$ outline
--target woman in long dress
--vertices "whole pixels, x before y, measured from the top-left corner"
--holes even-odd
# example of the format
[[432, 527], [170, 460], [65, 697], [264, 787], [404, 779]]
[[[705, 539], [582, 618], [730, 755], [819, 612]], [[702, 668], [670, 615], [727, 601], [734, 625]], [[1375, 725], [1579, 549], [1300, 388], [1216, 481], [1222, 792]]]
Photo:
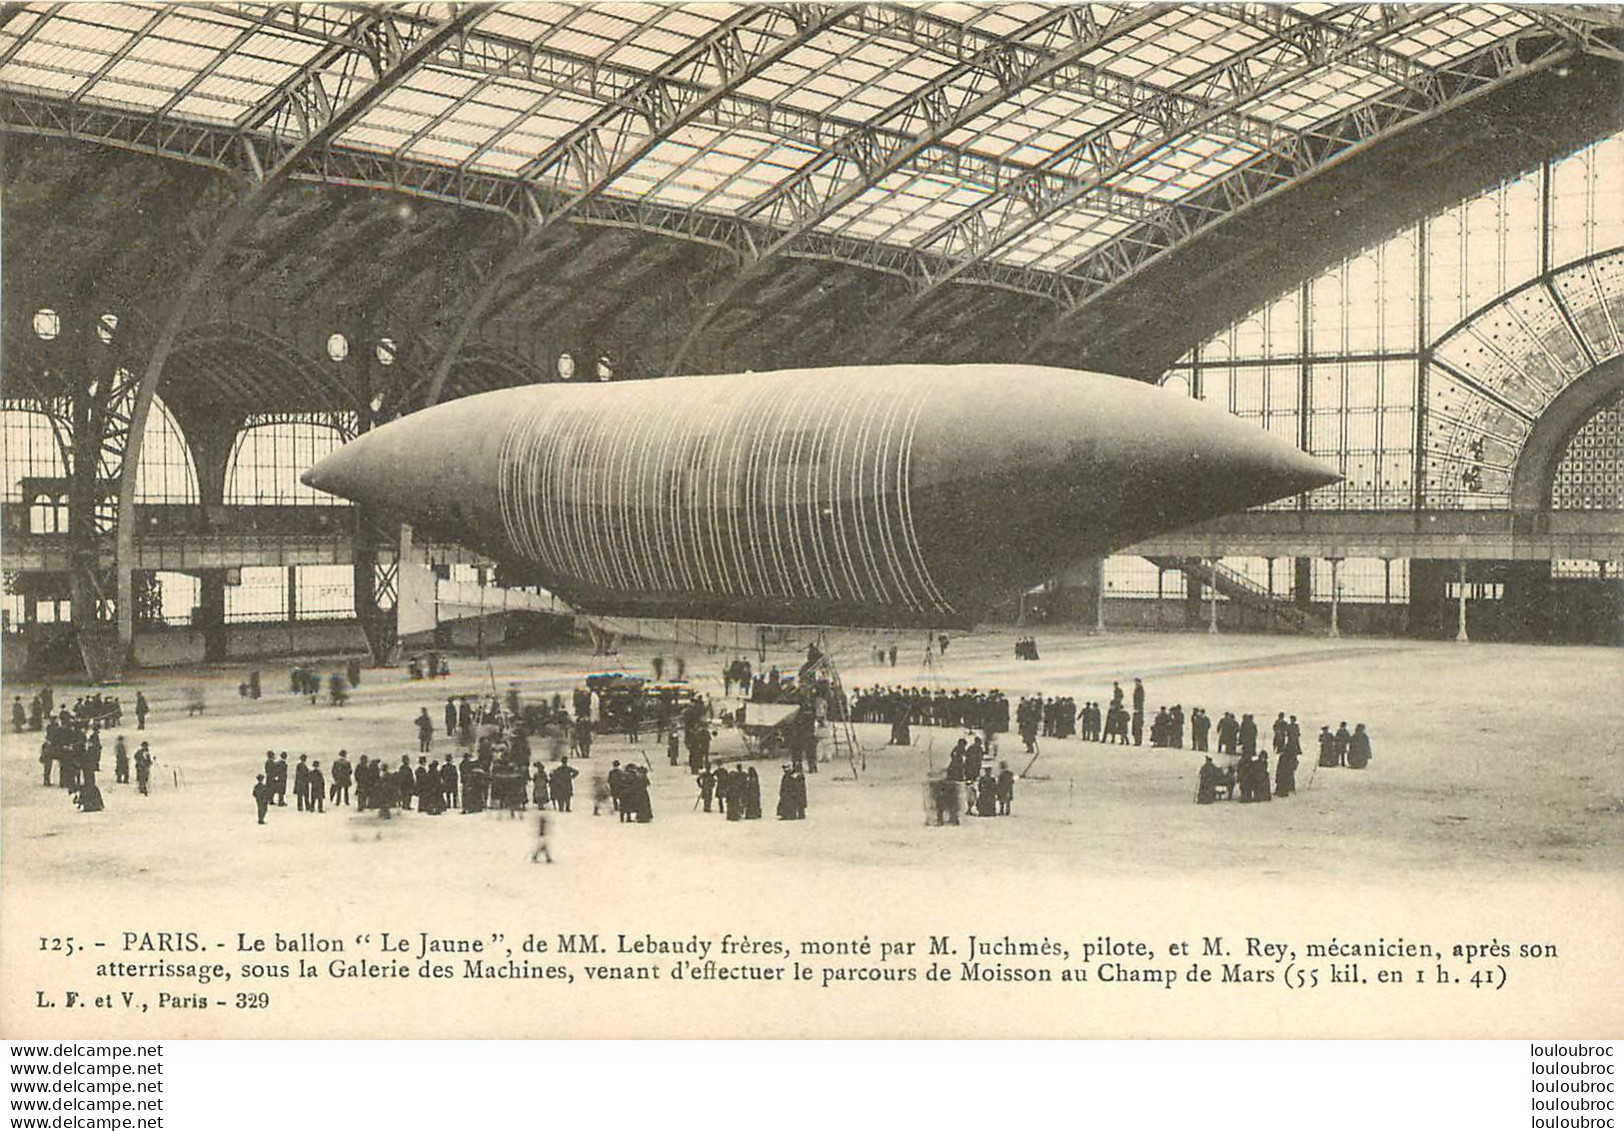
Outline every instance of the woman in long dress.
[[997, 787], [989, 766], [983, 772], [977, 783], [977, 815], [983, 817], [992, 817], [997, 815]]
[[747, 771], [746, 782], [744, 819], [749, 820], [761, 819], [762, 815], [761, 798], [761, 784], [756, 769], [752, 766]]
[[796, 789], [794, 777], [790, 766], [786, 764], [783, 768], [776, 813], [779, 820], [793, 820], [796, 816]]

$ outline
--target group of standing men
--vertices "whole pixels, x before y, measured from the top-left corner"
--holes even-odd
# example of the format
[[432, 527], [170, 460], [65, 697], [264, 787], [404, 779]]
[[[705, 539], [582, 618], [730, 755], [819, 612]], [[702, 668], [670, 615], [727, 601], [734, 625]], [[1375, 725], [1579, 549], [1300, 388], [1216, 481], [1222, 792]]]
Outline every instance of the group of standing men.
[[[705, 813], [716, 811], [731, 821], [760, 819], [763, 815], [760, 779], [756, 768], [736, 763], [731, 771], [724, 764], [715, 768], [702, 767], [695, 779], [699, 792], [696, 807], [702, 805]], [[792, 764], [783, 764], [776, 813], [779, 820], [800, 820], [806, 817], [808, 798], [805, 775], [802, 769]]]

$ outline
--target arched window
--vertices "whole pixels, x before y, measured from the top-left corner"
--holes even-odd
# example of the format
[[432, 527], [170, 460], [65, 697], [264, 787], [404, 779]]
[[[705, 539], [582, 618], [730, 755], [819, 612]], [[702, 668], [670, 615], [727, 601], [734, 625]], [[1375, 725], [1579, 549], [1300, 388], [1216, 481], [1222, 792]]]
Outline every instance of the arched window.
[[343, 444], [355, 425], [345, 414], [299, 414], [265, 418], [250, 417], [236, 442], [225, 471], [224, 502], [229, 505], [269, 505], [348, 506], [346, 501], [299, 483], [299, 475]]
[[[69, 470], [62, 449], [70, 445], [69, 422], [40, 410], [17, 405], [0, 411], [0, 435], [3, 439], [5, 473], [4, 502], [24, 502], [24, 479], [51, 479], [64, 481], [59, 492], [65, 508]], [[137, 472], [136, 501], [140, 504], [195, 504], [199, 498], [195, 466], [183, 433], [162, 400], [155, 398], [145, 426], [141, 462]], [[120, 469], [105, 449], [100, 455], [98, 475], [104, 484], [114, 484]]]
[[[1436, 213], [1294, 287], [1216, 334], [1173, 368], [1206, 400], [1298, 443], [1339, 470], [1345, 479], [1308, 495], [1311, 510], [1506, 507], [1511, 474], [1531, 421], [1583, 370], [1624, 352], [1624, 249], [1624, 220], [1624, 134], [1617, 134], [1551, 164], [1551, 198], [1546, 201], [1540, 168]], [[1300, 500], [1284, 500], [1270, 507], [1296, 507]]]
[[[195, 466], [189, 446], [174, 417], [161, 399], [155, 397], [145, 425], [140, 461], [136, 475], [136, 503], [141, 504], [195, 504], [200, 500]], [[102, 472], [110, 477], [114, 469], [105, 466]]]
[[66, 421], [55, 421], [44, 412], [20, 407], [9, 407], [0, 411], [0, 441], [5, 469], [4, 502], [24, 502], [24, 479], [65, 480], [68, 472], [61, 448], [66, 442]]

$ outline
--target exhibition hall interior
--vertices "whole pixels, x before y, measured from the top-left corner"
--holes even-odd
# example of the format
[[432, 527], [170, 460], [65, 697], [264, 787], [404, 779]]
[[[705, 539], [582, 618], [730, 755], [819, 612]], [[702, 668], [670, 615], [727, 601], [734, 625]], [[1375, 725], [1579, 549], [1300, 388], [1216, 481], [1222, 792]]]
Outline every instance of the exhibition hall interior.
[[800, 861], [1131, 875], [1218, 867], [1236, 837], [1326, 877], [1414, 868], [1605, 871], [1621, 864], [1624, 568], [1624, 21], [1614, 8], [1563, 5], [651, 4], [26, 4], [0, 11], [4, 708], [5, 843], [52, 846], [8, 855], [7, 883], [44, 886], [64, 866], [108, 885], [134, 874], [228, 894], [256, 844], [286, 853], [269, 890], [313, 882], [334, 845], [406, 861], [396, 894], [436, 889], [429, 862], [447, 852], [485, 854], [495, 891], [521, 897], [535, 870], [509, 813], [552, 813], [559, 860], [613, 859], [629, 876], [685, 859], [676, 889], [717, 873], [765, 882]]

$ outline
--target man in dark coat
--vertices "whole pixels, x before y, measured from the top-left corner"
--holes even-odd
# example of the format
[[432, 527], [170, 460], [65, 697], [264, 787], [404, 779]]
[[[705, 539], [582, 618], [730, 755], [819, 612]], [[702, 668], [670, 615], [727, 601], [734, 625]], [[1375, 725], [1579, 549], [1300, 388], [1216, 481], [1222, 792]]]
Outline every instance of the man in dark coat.
[[149, 794], [151, 768], [154, 761], [147, 742], [142, 742], [134, 757], [136, 772], [136, 781], [139, 793], [143, 795]]
[[718, 813], [725, 816], [727, 799], [729, 793], [732, 788], [731, 775], [725, 766], [719, 766], [714, 770], [715, 792]]
[[716, 783], [715, 775], [707, 769], [701, 769], [697, 775], [696, 780], [704, 812], [708, 813], [712, 811], [713, 794]]
[[454, 808], [458, 805], [458, 796], [459, 776], [458, 767], [454, 765], [448, 756], [440, 768], [441, 803], [443, 809]]
[[307, 755], [301, 754], [294, 770], [294, 789], [298, 811], [305, 811], [310, 808], [309, 785], [309, 767], [307, 763]]
[[579, 772], [568, 764], [568, 758], [564, 757], [550, 775], [552, 797], [556, 808], [560, 811], [570, 811], [574, 779]]
[[307, 811], [324, 812], [325, 793], [326, 787], [325, 776], [321, 770], [319, 761], [314, 761], [310, 768], [307, 785], [308, 789], [307, 800]]
[[437, 763], [432, 767], [420, 763], [414, 773], [413, 779], [415, 792], [418, 798], [418, 812], [426, 814], [435, 814], [440, 811], [438, 803], [441, 796], [441, 786]]
[[372, 794], [375, 787], [375, 763], [365, 755], [360, 755], [354, 769], [355, 796], [357, 811], [364, 811], [372, 805]]
[[289, 768], [287, 762], [287, 752], [283, 751], [279, 756], [273, 767], [272, 773], [268, 775], [268, 783], [271, 787], [277, 806], [286, 807], [285, 796], [287, 787]]
[[428, 713], [427, 708], [421, 708], [415, 723], [418, 733], [420, 753], [429, 753], [434, 735], [434, 724]]
[[782, 768], [782, 773], [776, 814], [779, 820], [797, 820], [796, 782], [790, 765], [786, 764]]
[[459, 714], [454, 697], [448, 697], [444, 709], [444, 719], [447, 736], [452, 738], [456, 733]]
[[753, 820], [762, 818], [761, 797], [761, 786], [756, 768], [752, 766], [746, 772], [744, 795], [744, 819]]
[[1199, 752], [1207, 752], [1211, 721], [1202, 708], [1195, 708], [1192, 712], [1190, 722], [1192, 742], [1192, 748]]
[[252, 795], [256, 805], [257, 813], [257, 824], [264, 824], [270, 801], [270, 791], [265, 776], [262, 772], [256, 776], [256, 783], [252, 790]]
[[736, 763], [734, 768], [728, 775], [728, 789], [725, 799], [726, 819], [730, 821], [738, 821], [743, 819], [747, 780], [741, 764]]
[[997, 810], [997, 815], [1010, 815], [1011, 804], [1015, 786], [1015, 776], [1006, 762], [1001, 762], [996, 788]]
[[142, 691], [136, 691], [135, 713], [137, 718], [137, 730], [144, 730], [146, 720], [151, 711]]
[[399, 767], [393, 772], [396, 802], [399, 808], [404, 811], [412, 809], [412, 800], [415, 790], [415, 775], [409, 761], [409, 757], [403, 755]]
[[350, 788], [353, 774], [353, 770], [346, 751], [341, 749], [332, 766], [331, 802], [337, 805], [342, 804], [346, 806], [350, 805]]
[[975, 782], [979, 777], [985, 753], [981, 738], [977, 736], [966, 750], [963, 763], [963, 780], [967, 782]]

